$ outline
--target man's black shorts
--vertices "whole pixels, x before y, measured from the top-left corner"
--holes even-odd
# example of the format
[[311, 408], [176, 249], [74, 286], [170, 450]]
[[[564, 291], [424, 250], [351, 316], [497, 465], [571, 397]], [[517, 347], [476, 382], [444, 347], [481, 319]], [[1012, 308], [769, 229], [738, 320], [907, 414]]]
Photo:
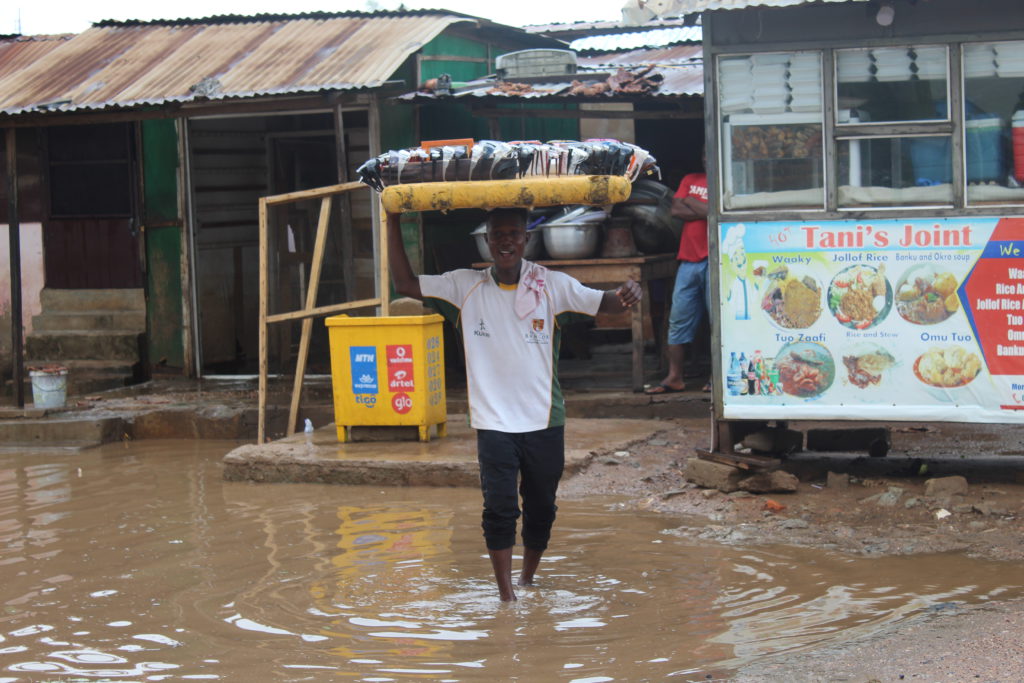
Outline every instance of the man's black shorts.
[[478, 430], [478, 457], [484, 505], [482, 523], [487, 549], [500, 550], [514, 546], [517, 519], [520, 515], [519, 496], [522, 495], [523, 545], [534, 550], [546, 550], [557, 508], [554, 501], [564, 466], [564, 426], [559, 426], [527, 433], [510, 433], [488, 430]]

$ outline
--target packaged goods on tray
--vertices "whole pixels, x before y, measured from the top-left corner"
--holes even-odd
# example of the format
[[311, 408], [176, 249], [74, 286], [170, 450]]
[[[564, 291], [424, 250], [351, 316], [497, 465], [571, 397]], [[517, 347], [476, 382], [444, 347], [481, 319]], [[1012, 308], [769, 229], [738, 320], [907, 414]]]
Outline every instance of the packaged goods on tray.
[[379, 191], [390, 185], [438, 182], [517, 179], [526, 177], [584, 175], [625, 175], [631, 181], [643, 174], [660, 174], [653, 156], [639, 147], [614, 140], [554, 141], [543, 143], [538, 141], [510, 142], [482, 140], [432, 146], [426, 143], [421, 147], [387, 152], [369, 160], [358, 169], [359, 178], [365, 184]]

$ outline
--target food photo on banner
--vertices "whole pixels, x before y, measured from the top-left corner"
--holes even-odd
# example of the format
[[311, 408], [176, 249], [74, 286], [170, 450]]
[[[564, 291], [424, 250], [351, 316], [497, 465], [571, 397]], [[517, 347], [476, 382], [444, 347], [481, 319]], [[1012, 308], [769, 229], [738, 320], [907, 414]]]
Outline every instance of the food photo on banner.
[[1024, 422], [1024, 218], [976, 218], [793, 222], [786, 221], [730, 222], [719, 225], [719, 241], [724, 246], [719, 266], [724, 419], [842, 419], [943, 420], [971, 422]]

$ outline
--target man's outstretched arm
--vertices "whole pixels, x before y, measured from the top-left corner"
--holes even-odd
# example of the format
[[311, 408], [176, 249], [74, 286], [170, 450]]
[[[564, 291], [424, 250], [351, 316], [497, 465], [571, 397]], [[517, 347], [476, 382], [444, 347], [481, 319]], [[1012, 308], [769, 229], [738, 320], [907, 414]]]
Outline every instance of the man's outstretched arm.
[[400, 220], [400, 214], [389, 214], [387, 216], [388, 246], [388, 257], [389, 267], [396, 291], [404, 296], [411, 297], [417, 299], [423, 299], [418, 278], [413, 272], [404, 245], [401, 233]]
[[642, 294], [642, 289], [638, 283], [630, 279], [617, 289], [605, 291], [599, 309], [598, 313], [620, 313], [630, 308], [640, 301]]

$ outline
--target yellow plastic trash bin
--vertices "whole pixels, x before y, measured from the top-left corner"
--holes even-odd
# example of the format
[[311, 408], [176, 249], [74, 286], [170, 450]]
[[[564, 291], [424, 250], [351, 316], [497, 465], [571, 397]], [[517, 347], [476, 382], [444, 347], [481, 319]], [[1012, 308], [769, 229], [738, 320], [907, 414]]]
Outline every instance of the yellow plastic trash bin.
[[325, 320], [329, 336], [335, 418], [339, 442], [346, 442], [352, 426], [418, 426], [420, 441], [429, 441], [430, 425], [437, 425], [437, 437], [446, 436], [446, 405], [443, 354], [442, 316], [435, 314], [419, 316], [365, 317], [333, 316]]

